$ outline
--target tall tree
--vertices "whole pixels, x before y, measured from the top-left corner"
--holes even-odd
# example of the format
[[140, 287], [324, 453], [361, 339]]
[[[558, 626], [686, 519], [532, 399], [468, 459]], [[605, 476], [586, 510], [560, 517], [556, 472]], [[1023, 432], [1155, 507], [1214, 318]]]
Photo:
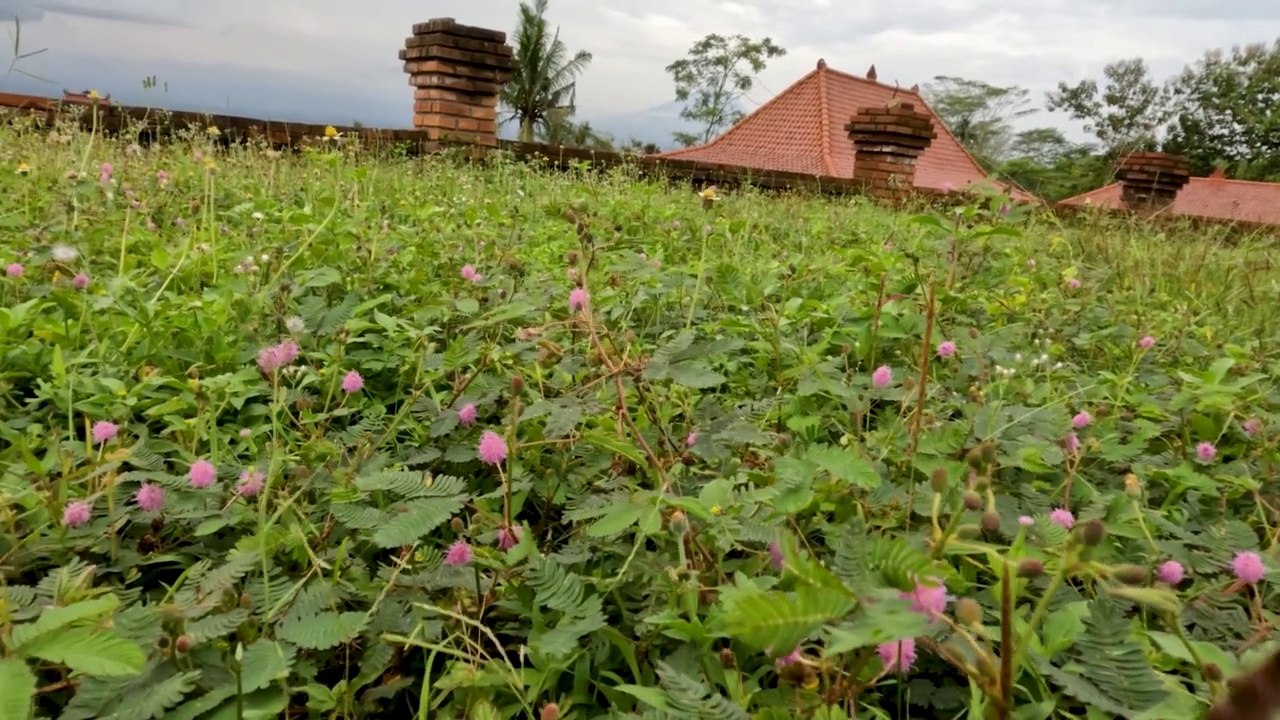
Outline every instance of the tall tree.
[[571, 57], [565, 44], [560, 40], [558, 27], [552, 31], [546, 18], [548, 0], [533, 0], [533, 4], [522, 0], [519, 6], [517, 27], [514, 36], [513, 69], [511, 81], [504, 85], [500, 94], [506, 116], [503, 121], [516, 120], [519, 124], [519, 139], [523, 142], [533, 142], [538, 127], [545, 129], [556, 113], [572, 115], [575, 110], [576, 80], [592, 61], [591, 52], [579, 51]]
[[685, 104], [679, 117], [702, 125], [702, 131], [695, 133], [675, 132], [675, 139], [685, 146], [708, 142], [744, 116], [737, 106], [738, 101], [754, 87], [754, 77], [765, 69], [768, 60], [786, 55], [786, 50], [767, 37], [758, 41], [739, 35], [728, 37], [710, 33], [690, 48], [687, 56], [668, 65], [665, 70], [673, 76], [677, 100]]
[[1280, 175], [1280, 40], [1269, 47], [1262, 43], [1233, 47], [1229, 53], [1219, 50], [1208, 51], [1197, 63], [1188, 67], [1170, 82], [1173, 106], [1165, 149], [1190, 157], [1194, 172], [1204, 173], [1221, 163], [1230, 164], [1234, 176], [1268, 181]]
[[1029, 108], [1029, 91], [1018, 86], [1000, 87], [981, 81], [952, 76], [936, 76], [933, 82], [924, 85], [923, 92], [930, 106], [948, 128], [967, 149], [985, 163], [992, 164], [1007, 157], [1015, 138], [1012, 121], [1037, 112], [1036, 108]]
[[1057, 90], [1047, 93], [1049, 111], [1066, 111], [1072, 119], [1084, 122], [1086, 130], [1095, 136], [1105, 151], [1113, 154], [1143, 147], [1153, 147], [1158, 139], [1159, 131], [1169, 117], [1170, 97], [1168, 90], [1154, 82], [1144, 59], [1131, 58], [1106, 65], [1103, 70], [1105, 85], [1100, 89], [1098, 82], [1091, 79], [1082, 81], [1073, 86], [1063, 82], [1058, 83]]
[[552, 112], [546, 124], [539, 127], [536, 136], [539, 142], [571, 148], [576, 148], [610, 152], [615, 150], [614, 142], [608, 134], [597, 132], [589, 122], [575, 123], [568, 113]]

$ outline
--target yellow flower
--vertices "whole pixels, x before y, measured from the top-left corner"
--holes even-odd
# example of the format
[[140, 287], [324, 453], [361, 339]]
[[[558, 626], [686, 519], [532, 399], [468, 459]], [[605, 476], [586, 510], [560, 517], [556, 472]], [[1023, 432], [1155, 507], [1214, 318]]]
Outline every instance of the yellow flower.
[[95, 89], [90, 89], [87, 94], [87, 97], [95, 100], [100, 98], [99, 92]]
[[721, 514], [722, 510], [721, 506], [717, 505], [713, 505], [710, 509], [710, 513], [717, 516]]
[[30, 173], [30, 168], [28, 164], [24, 162], [19, 162], [16, 169], [16, 174], [21, 175], [26, 175]]
[[211, 136], [216, 136], [220, 135], [220, 130], [216, 126], [212, 125], [206, 129], [206, 133]]
[[339, 136], [339, 134], [335, 127], [331, 126], [325, 126], [324, 135], [327, 138], [335, 138]]

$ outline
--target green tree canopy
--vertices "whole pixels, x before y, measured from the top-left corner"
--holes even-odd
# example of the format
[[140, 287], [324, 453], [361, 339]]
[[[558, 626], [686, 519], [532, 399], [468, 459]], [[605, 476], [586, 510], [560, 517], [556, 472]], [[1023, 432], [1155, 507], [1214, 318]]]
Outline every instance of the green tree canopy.
[[533, 0], [533, 5], [523, 0], [519, 6], [517, 27], [514, 36], [514, 66], [511, 81], [504, 85], [501, 92], [501, 102], [505, 112], [504, 122], [514, 120], [519, 123], [519, 139], [523, 142], [533, 142], [538, 127], [546, 132], [556, 115], [571, 116], [575, 109], [576, 81], [592, 60], [591, 52], [579, 51], [571, 56], [567, 47], [559, 37], [558, 27], [553, 32], [546, 18], [548, 0]]

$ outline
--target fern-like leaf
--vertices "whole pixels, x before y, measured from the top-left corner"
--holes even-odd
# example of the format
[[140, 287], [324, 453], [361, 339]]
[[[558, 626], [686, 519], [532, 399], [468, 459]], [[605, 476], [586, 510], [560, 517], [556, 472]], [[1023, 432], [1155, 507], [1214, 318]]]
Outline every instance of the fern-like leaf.
[[683, 674], [665, 662], [659, 660], [656, 664], [656, 670], [671, 706], [679, 716], [709, 720], [749, 720], [749, 714], [719, 693], [714, 693], [703, 680]]
[[387, 548], [397, 547], [413, 543], [447, 521], [462, 508], [466, 497], [459, 495], [448, 497], [422, 498], [408, 502], [404, 511], [396, 514], [373, 534], [372, 540], [378, 547]]
[[567, 613], [573, 612], [582, 605], [586, 590], [585, 585], [581, 577], [567, 570], [561, 565], [553, 560], [540, 556], [533, 559], [530, 563], [526, 581], [536, 594], [536, 602], [543, 607]]
[[[1046, 672], [1069, 694], [1080, 692], [1086, 694], [1081, 699], [1100, 707], [1102, 701], [1126, 710], [1119, 715], [1129, 717], [1156, 706], [1166, 699], [1168, 692], [1148, 661], [1141, 645], [1131, 637], [1130, 621], [1123, 618], [1118, 601], [1099, 599], [1090, 603], [1090, 615], [1083, 620], [1085, 631], [1076, 641], [1071, 653], [1074, 672], [1062, 669], [1058, 673]], [[1063, 681], [1062, 674], [1074, 676], [1078, 682]]]
[[321, 650], [336, 647], [355, 638], [363, 629], [366, 623], [366, 615], [362, 612], [351, 612], [339, 613], [327, 611], [305, 618], [289, 618], [280, 624], [277, 634], [279, 638], [306, 649]]
[[212, 615], [186, 625], [186, 633], [194, 644], [199, 644], [229, 635], [248, 619], [250, 614], [248, 610], [238, 607], [228, 612]]
[[260, 562], [261, 556], [257, 551], [242, 551], [233, 548], [228, 555], [226, 561], [222, 566], [210, 571], [201, 578], [199, 585], [199, 593], [206, 597], [219, 595], [232, 588], [237, 582]]

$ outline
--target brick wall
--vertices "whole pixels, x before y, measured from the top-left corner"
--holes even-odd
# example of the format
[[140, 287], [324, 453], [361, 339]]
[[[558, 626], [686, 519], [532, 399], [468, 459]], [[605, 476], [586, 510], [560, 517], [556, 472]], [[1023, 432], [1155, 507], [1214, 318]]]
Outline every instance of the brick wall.
[[862, 182], [870, 194], [887, 199], [901, 198], [913, 192], [916, 161], [936, 136], [931, 116], [919, 111], [910, 103], [896, 103], [885, 106], [861, 108], [845, 127], [854, 146], [855, 154], [853, 173], [855, 180]]
[[497, 113], [499, 93], [503, 85], [511, 79], [512, 48], [506, 44], [506, 33], [458, 24], [452, 18], [441, 18], [414, 25], [412, 37], [406, 39], [405, 48], [399, 54], [414, 91], [414, 126], [431, 140], [464, 142], [492, 147], [497, 147]]
[[1133, 210], [1156, 210], [1166, 207], [1173, 202], [1178, 192], [1190, 181], [1190, 164], [1188, 158], [1157, 152], [1133, 152], [1123, 158], [1117, 167], [1116, 176], [1121, 183], [1121, 199], [1127, 207]]

